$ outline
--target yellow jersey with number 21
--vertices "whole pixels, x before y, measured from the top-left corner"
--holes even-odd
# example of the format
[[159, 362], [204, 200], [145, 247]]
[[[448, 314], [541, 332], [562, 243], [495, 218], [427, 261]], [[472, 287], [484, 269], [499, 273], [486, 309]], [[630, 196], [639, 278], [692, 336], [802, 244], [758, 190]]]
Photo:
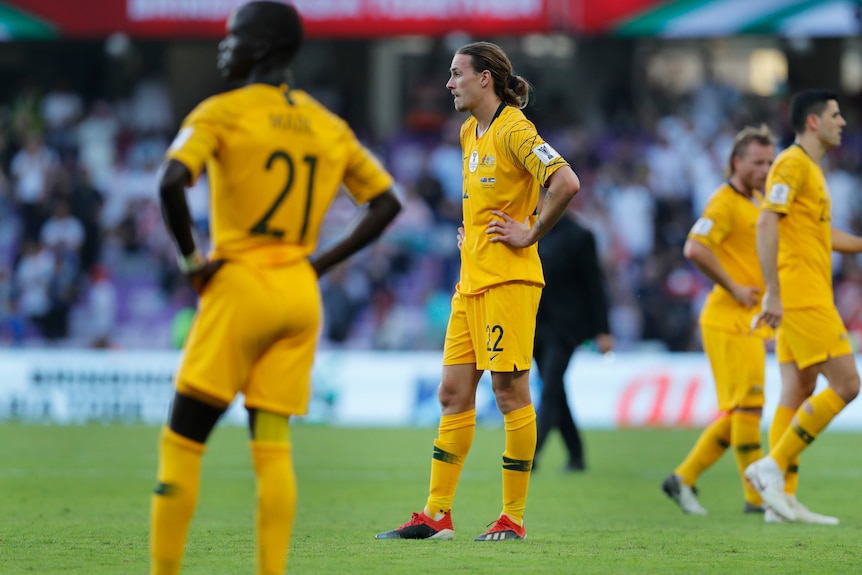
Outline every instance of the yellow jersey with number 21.
[[245, 262], [261, 266], [286, 264], [308, 257], [316, 247], [321, 224], [329, 206], [343, 182], [357, 204], [363, 204], [392, 187], [392, 178], [359, 142], [348, 125], [305, 92], [259, 83], [208, 98], [187, 116], [166, 157], [182, 162], [196, 179], [206, 164], [211, 190], [211, 224], [213, 247], [212, 257]]

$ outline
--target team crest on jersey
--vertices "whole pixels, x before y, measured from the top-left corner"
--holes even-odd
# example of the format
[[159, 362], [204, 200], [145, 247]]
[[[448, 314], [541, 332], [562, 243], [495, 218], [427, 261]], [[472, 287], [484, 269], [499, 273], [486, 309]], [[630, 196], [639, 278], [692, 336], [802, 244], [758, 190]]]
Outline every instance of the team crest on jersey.
[[560, 154], [552, 147], [548, 143], [543, 143], [532, 150], [533, 154], [537, 156], [544, 165], [548, 165], [553, 160], [560, 157]]
[[473, 150], [471, 154], [469, 160], [468, 166], [470, 173], [475, 172], [479, 164], [479, 155], [477, 150]]
[[707, 236], [711, 230], [714, 224], [714, 221], [708, 218], [699, 218], [693, 226], [690, 233], [693, 235], [703, 236]]
[[486, 154], [482, 159], [481, 164], [483, 166], [488, 167], [492, 167], [494, 166], [496, 161], [494, 157]]
[[768, 199], [770, 203], [779, 204], [786, 204], [788, 200], [790, 190], [788, 184], [776, 183], [771, 188], [769, 192]]

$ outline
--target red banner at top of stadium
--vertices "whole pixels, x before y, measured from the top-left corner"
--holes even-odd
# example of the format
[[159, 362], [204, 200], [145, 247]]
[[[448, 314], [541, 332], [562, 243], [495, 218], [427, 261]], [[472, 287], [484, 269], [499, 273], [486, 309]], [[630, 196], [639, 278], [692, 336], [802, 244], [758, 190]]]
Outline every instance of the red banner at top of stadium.
[[[600, 33], [617, 21], [650, 6], [664, 3], [658, 0], [291, 0], [302, 15], [308, 36], [318, 38], [368, 38], [410, 35], [443, 36], [458, 32], [487, 37], [558, 31]], [[12, 38], [27, 37], [61, 37], [84, 38], [105, 37], [118, 31], [137, 37], [158, 38], [218, 38], [224, 35], [224, 25], [230, 11], [248, 0], [82, 0], [70, 1], [46, 0], [0, 0], [0, 33]]]
[[[302, 14], [308, 36], [314, 38], [378, 38], [410, 35], [441, 36], [459, 33], [488, 38], [554, 32], [591, 35], [604, 34], [635, 36], [706, 36], [748, 33], [786, 35], [845, 36], [858, 34], [857, 0], [382, 0], [290, 0]], [[225, 22], [231, 11], [248, 0], [0, 0], [0, 38], [100, 38], [118, 32], [141, 38], [219, 38], [223, 36]]]
[[[547, 0], [296, 0], [293, 3], [302, 15], [308, 37], [325, 38], [367, 38], [408, 35], [442, 36], [459, 32], [480, 36], [515, 35], [550, 30], [552, 20]], [[21, 17], [31, 18], [53, 30], [52, 36], [87, 38], [104, 37], [116, 32], [123, 32], [135, 37], [164, 38], [218, 38], [224, 35], [225, 22], [231, 11], [246, 0], [81, 0], [65, 2], [54, 0], [2, 0], [1, 10], [17, 11]]]

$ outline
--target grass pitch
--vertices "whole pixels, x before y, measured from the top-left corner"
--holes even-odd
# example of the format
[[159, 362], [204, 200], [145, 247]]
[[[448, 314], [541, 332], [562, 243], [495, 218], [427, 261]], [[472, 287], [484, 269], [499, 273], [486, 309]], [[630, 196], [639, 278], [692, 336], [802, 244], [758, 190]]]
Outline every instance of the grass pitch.
[[[685, 516], [659, 489], [660, 482], [694, 443], [697, 431], [624, 430], [586, 432], [588, 471], [564, 475], [562, 446], [553, 437], [532, 480], [525, 521], [530, 539], [522, 542], [478, 543], [472, 541], [500, 512], [503, 429], [480, 428], [466, 463], [453, 510], [455, 541], [375, 541], [374, 533], [399, 526], [425, 503], [434, 429], [343, 429], [297, 424], [292, 432], [300, 496], [288, 572], [300, 574], [570, 574], [846, 574], [862, 572], [861, 435], [827, 432], [803, 455], [799, 498], [814, 510], [840, 516], [841, 526], [765, 525], [759, 516], [742, 515], [741, 487], [730, 453], [699, 480], [702, 504], [711, 512], [705, 517]], [[142, 574], [147, 573], [149, 495], [155, 480], [157, 428], [134, 426], [53, 426], [0, 424], [0, 574]], [[252, 574], [254, 482], [244, 428], [217, 428], [205, 458], [201, 496], [189, 538], [184, 574]]]

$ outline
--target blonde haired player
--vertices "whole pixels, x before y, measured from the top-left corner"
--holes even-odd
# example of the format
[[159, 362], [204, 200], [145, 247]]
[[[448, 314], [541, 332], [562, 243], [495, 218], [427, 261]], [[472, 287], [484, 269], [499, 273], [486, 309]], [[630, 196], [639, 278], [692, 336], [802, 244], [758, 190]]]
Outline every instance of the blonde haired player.
[[[179, 248], [179, 265], [200, 295], [197, 315], [188, 337], [176, 379], [176, 390], [167, 426], [163, 430], [159, 445], [158, 485], [151, 501], [151, 574], [157, 575], [179, 574], [186, 536], [198, 496], [201, 461], [209, 433], [238, 392], [243, 392], [249, 416], [252, 459], [257, 482], [256, 530], [258, 575], [284, 574], [295, 509], [296, 491], [289, 436], [289, 417], [306, 413], [321, 309], [317, 277], [376, 238], [401, 208], [391, 188], [393, 179], [359, 143], [348, 125], [306, 94], [287, 85], [288, 68], [303, 41], [302, 24], [294, 7], [278, 2], [255, 1], [240, 6], [227, 21], [228, 36], [220, 43], [218, 62], [224, 76], [244, 82], [244, 87], [207, 99], [188, 115], [167, 155], [160, 177], [160, 193], [165, 221]], [[213, 250], [209, 260], [196, 247], [184, 191], [206, 166], [210, 182]], [[365, 210], [342, 239], [313, 257], [323, 217], [342, 183]]]
[[707, 512], [698, 500], [694, 485], [699, 476], [719, 459], [726, 449], [732, 449], [742, 481], [745, 512], [763, 512], [761, 497], [742, 477], [745, 468], [761, 456], [760, 424], [764, 399], [766, 353], [765, 339], [772, 336], [770, 329], [751, 330], [750, 325], [764, 288], [756, 251], [755, 227], [763, 197], [762, 190], [775, 154], [774, 138], [766, 126], [745, 128], [736, 135], [729, 159], [727, 181], [718, 188], [710, 199], [702, 215], [693, 226], [684, 247], [684, 255], [715, 284], [705, 303], [700, 316], [702, 343], [713, 372], [719, 415], [703, 432], [685, 459], [662, 483], [662, 490], [687, 513], [704, 516]]
[[[484, 371], [490, 370], [495, 400], [504, 420], [505, 444], [502, 460], [503, 505], [501, 515], [476, 541], [499, 541], [526, 538], [523, 517], [537, 436], [535, 411], [530, 397], [529, 382], [537, 308], [544, 283], [536, 242], [556, 223], [579, 188], [579, 180], [567, 163], [549, 144], [545, 143], [521, 111], [529, 98], [530, 86], [525, 79], [513, 73], [512, 66], [502, 49], [493, 43], [479, 42], [460, 47], [453, 58], [446, 87], [453, 95], [455, 110], [471, 113], [462, 126], [460, 139], [463, 153], [463, 233], [460, 280], [456, 287], [444, 346], [442, 379], [438, 395], [443, 410], [432, 456], [430, 491], [424, 509], [398, 528], [377, 535], [377, 539], [452, 539], [454, 530], [450, 512], [460, 474], [472, 442], [476, 421], [475, 401], [477, 386]], [[546, 198], [539, 210], [539, 186], [547, 187]]]

